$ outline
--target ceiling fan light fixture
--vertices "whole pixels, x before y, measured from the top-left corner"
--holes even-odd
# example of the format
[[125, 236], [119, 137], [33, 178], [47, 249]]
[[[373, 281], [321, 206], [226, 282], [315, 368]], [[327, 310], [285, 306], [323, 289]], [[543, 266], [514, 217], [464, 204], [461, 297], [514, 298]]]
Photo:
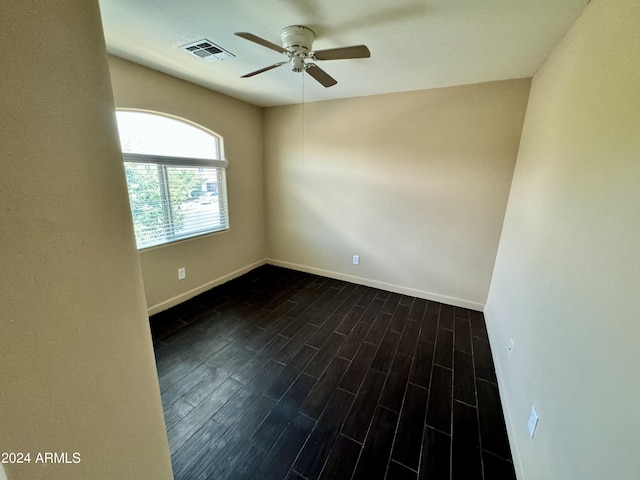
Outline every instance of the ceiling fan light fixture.
[[302, 57], [298, 56], [293, 56], [291, 60], [292, 64], [292, 71], [296, 73], [298, 73], [304, 71], [305, 67], [304, 59]]

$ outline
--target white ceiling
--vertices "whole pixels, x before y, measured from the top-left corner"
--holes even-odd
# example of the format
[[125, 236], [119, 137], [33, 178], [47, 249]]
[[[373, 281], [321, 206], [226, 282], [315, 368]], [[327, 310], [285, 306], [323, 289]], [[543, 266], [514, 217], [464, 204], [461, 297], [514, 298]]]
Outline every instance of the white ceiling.
[[[260, 106], [270, 106], [394, 92], [415, 90], [532, 76], [585, 7], [588, 0], [362, 0], [100, 0], [107, 46], [110, 53]], [[372, 53], [369, 59], [323, 61], [317, 64], [338, 81], [338, 85], [325, 89], [308, 75], [294, 74], [285, 66], [244, 80], [240, 76], [287, 58], [278, 53], [234, 35], [238, 31], [250, 32], [280, 46], [280, 28], [290, 25], [305, 25], [316, 33], [315, 50], [361, 44], [366, 44]], [[179, 49], [181, 45], [206, 38], [234, 54], [234, 59], [208, 63]]]

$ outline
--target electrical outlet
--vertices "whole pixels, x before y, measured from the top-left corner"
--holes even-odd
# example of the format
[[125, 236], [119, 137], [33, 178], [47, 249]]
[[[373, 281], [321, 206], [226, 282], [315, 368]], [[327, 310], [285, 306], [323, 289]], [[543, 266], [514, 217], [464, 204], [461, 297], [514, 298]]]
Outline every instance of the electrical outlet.
[[536, 429], [538, 421], [538, 416], [534, 406], [532, 406], [527, 426], [531, 439], [532, 437], [533, 440]]
[[508, 357], [509, 361], [512, 357], [514, 348], [514, 343], [513, 339], [510, 339], [507, 350]]
[[184, 267], [178, 269], [178, 279], [181, 280], [185, 279], [186, 275], [186, 270]]
[[360, 261], [360, 259], [359, 255], [353, 255], [353, 263], [354, 265], [358, 265]]

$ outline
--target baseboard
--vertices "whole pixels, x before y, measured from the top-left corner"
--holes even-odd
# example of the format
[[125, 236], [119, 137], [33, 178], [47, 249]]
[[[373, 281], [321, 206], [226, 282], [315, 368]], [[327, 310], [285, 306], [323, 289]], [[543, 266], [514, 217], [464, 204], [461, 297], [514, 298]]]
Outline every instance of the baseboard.
[[523, 465], [519, 447], [515, 432], [515, 424], [513, 419], [512, 410], [505, 394], [508, 388], [506, 384], [502, 373], [501, 364], [496, 362], [497, 352], [491, 346], [497, 343], [491, 341], [494, 336], [492, 333], [491, 321], [486, 317], [491, 316], [490, 310], [485, 313], [485, 322], [489, 338], [490, 346], [494, 360], [494, 367], [496, 374], [500, 399], [502, 406], [511, 453], [517, 480], [526, 480], [526, 476]]
[[460, 307], [480, 311], [484, 310], [484, 304], [480, 303], [434, 293], [370, 279], [322, 269], [307, 266], [270, 258], [266, 260], [268, 264], [305, 272], [367, 286], [397, 293], [425, 299]]
[[210, 289], [234, 279], [251, 271], [256, 268], [266, 264], [268, 259], [264, 259], [245, 266], [221, 277], [217, 278], [202, 285], [180, 294], [167, 300], [147, 308], [148, 315], [150, 316], [165, 310], [188, 300]]

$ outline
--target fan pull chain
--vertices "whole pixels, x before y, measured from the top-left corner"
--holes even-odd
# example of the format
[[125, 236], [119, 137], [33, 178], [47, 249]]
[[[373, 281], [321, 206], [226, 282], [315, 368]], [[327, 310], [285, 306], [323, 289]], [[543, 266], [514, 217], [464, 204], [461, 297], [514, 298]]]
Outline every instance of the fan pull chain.
[[304, 153], [305, 147], [305, 76], [303, 71], [302, 80], [302, 123], [301, 121], [302, 129], [301, 141], [302, 143], [302, 165], [304, 166], [305, 157]]

